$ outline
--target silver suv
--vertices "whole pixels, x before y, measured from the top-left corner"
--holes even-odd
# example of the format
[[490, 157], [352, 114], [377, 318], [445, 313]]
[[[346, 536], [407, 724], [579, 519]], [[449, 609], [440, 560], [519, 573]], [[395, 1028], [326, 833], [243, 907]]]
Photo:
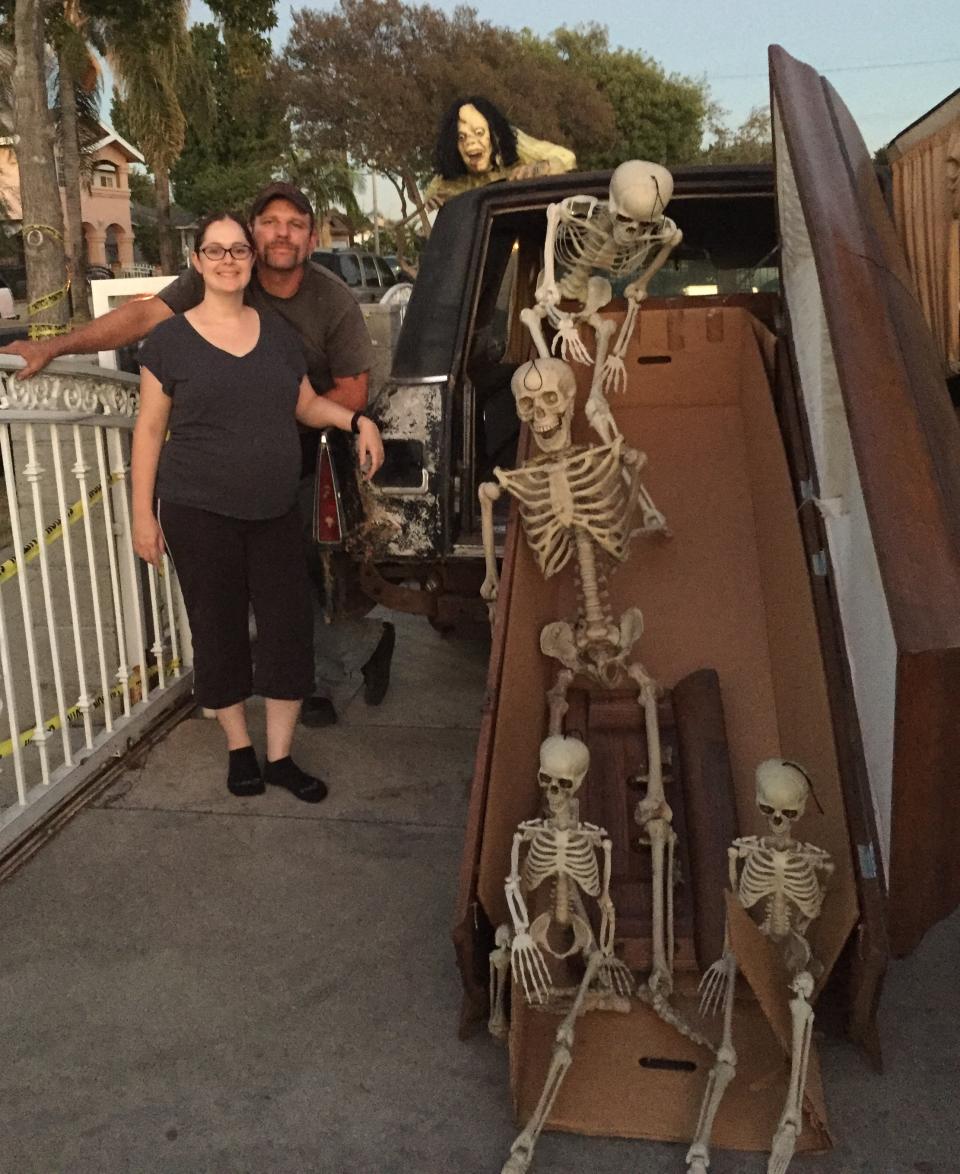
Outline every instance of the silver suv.
[[383, 258], [366, 251], [347, 248], [317, 250], [310, 255], [313, 261], [324, 266], [343, 280], [361, 303], [379, 302], [385, 291], [397, 283], [397, 278], [388, 264]]

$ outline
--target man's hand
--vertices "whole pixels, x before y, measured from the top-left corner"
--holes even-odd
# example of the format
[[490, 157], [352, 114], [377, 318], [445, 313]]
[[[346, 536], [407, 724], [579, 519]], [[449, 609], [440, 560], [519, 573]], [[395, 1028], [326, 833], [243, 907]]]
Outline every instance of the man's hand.
[[359, 421], [358, 448], [358, 459], [364, 480], [369, 481], [383, 464], [384, 456], [384, 448], [379, 430], [374, 422], [366, 417], [361, 417]]
[[25, 362], [25, 366], [16, 372], [16, 379], [22, 380], [38, 373], [53, 359], [59, 356], [59, 352], [52, 340], [45, 341], [18, 340], [0, 349], [0, 354], [9, 354], [21, 357]]

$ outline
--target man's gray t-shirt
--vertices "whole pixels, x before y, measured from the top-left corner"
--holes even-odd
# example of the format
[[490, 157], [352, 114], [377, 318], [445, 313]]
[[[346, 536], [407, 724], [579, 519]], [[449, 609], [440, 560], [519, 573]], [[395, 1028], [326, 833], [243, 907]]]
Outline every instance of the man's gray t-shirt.
[[[354, 376], [370, 369], [373, 355], [371, 339], [358, 303], [346, 284], [327, 270], [308, 262], [304, 265], [304, 275], [296, 294], [287, 299], [271, 296], [260, 286], [255, 269], [245, 293], [245, 302], [258, 310], [265, 309], [277, 313], [291, 325], [301, 340], [307, 364], [307, 373], [315, 392], [322, 394], [330, 390], [336, 378]], [[177, 315], [200, 304], [204, 291], [202, 277], [191, 267], [156, 295]]]
[[284, 516], [296, 503], [300, 464], [300, 444], [295, 412], [300, 385], [306, 366], [299, 338], [278, 315], [259, 309], [260, 333], [255, 347], [244, 356], [235, 356], [204, 339], [182, 314], [158, 324], [142, 344], [139, 362], [155, 376], [172, 402], [168, 437], [161, 451], [155, 495], [161, 500], [247, 521]]

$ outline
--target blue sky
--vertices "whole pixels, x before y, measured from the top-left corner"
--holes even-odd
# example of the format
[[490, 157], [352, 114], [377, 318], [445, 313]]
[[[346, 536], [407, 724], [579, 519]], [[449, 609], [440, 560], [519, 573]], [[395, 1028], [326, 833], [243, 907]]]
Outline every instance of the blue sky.
[[[507, 27], [528, 27], [542, 36], [563, 25], [572, 27], [590, 18], [607, 27], [611, 43], [651, 56], [668, 71], [707, 79], [714, 99], [729, 112], [731, 125], [743, 121], [752, 106], [768, 103], [767, 47], [775, 42], [828, 77], [846, 103], [871, 149], [878, 148], [960, 86], [960, 6], [956, 0], [923, 0], [918, 4], [879, 5], [876, 0], [807, 0], [803, 3], [708, 0], [668, 0], [666, 4], [615, 3], [609, 9], [568, 0], [555, 0], [549, 4], [527, 0], [485, 0], [474, 5], [482, 19]], [[336, 4], [292, 4], [282, 0], [277, 5], [279, 24], [274, 37], [275, 48], [283, 48], [295, 8], [332, 9]], [[430, 0], [433, 7], [452, 13], [457, 0]], [[191, 17], [204, 20], [203, 0], [191, 0]]]

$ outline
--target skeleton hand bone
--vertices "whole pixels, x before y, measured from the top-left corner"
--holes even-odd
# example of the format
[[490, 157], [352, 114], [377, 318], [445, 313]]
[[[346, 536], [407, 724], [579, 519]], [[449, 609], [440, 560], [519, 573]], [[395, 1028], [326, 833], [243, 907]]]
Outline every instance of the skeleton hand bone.
[[698, 988], [701, 997], [699, 1010], [702, 1017], [706, 1018], [716, 1015], [722, 1007], [724, 993], [729, 980], [731, 969], [735, 962], [734, 956], [728, 950], [706, 970], [701, 979]]
[[552, 348], [554, 355], [559, 351], [559, 357], [565, 361], [575, 361], [585, 365], [590, 364], [593, 360], [586, 346], [580, 337], [576, 320], [566, 315], [557, 315], [557, 332], [553, 341]]
[[542, 1003], [547, 995], [550, 984], [550, 976], [546, 961], [540, 948], [527, 931], [521, 931], [514, 937], [511, 947], [511, 962], [514, 974], [519, 976], [527, 1003]]
[[626, 389], [627, 382], [625, 365], [622, 358], [616, 355], [610, 355], [604, 362], [601, 374], [602, 386], [605, 393], [622, 394]]
[[598, 968], [598, 979], [600, 983], [610, 988], [617, 994], [628, 998], [634, 993], [635, 985], [632, 973], [624, 962], [612, 954], [607, 954]]

